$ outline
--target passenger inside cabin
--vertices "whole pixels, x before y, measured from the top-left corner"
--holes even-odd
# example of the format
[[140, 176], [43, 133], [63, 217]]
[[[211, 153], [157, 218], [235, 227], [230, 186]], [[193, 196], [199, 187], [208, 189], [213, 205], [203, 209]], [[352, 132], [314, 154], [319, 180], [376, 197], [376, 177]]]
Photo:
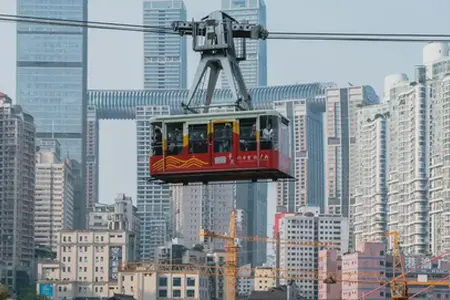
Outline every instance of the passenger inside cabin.
[[224, 126], [224, 124], [215, 124], [214, 127], [214, 152], [218, 153], [231, 152], [232, 150], [232, 139], [233, 129], [231, 124], [226, 122]]
[[232, 127], [230, 123], [226, 123], [223, 132], [223, 137], [221, 145], [222, 148], [220, 152], [231, 152], [232, 144]]
[[249, 126], [243, 121], [241, 121], [240, 134], [240, 151], [256, 151], [256, 139], [257, 127], [255, 123], [254, 122], [250, 129]]
[[273, 138], [274, 134], [271, 123], [267, 123], [266, 129], [265, 127], [262, 132], [261, 147], [262, 150], [267, 150], [272, 149]]
[[154, 128], [154, 132], [152, 138], [152, 146], [153, 154], [151, 155], [162, 155], [162, 132], [160, 127], [159, 126], [155, 126]]
[[183, 137], [182, 132], [180, 128], [176, 128], [171, 132], [169, 133], [168, 138], [168, 154], [171, 155], [177, 155], [181, 153], [182, 151], [182, 145]]

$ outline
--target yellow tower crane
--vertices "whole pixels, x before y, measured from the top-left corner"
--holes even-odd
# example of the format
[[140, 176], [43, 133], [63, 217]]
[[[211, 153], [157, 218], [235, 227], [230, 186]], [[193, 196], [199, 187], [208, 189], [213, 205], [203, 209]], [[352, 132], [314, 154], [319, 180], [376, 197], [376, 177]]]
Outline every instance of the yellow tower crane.
[[[226, 275], [225, 294], [227, 300], [236, 300], [237, 295], [237, 291], [238, 259], [238, 252], [239, 250], [238, 239], [240, 239], [251, 242], [263, 242], [267, 243], [270, 242], [294, 245], [300, 245], [318, 247], [334, 247], [339, 246], [332, 242], [327, 243], [299, 241], [281, 241], [278, 239], [273, 239], [264, 237], [242, 236], [237, 236], [236, 231], [236, 211], [233, 209], [230, 219], [229, 230], [229, 234], [220, 234], [204, 230], [200, 231], [200, 236], [203, 237], [216, 238], [225, 240], [226, 259], [225, 266], [225, 277]], [[277, 278], [281, 278], [279, 268], [277, 268]]]

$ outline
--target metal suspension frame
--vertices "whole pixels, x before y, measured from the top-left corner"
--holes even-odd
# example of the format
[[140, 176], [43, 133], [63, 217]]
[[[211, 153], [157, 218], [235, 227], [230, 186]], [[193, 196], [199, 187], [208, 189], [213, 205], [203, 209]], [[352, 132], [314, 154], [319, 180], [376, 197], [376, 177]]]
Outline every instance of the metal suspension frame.
[[[207, 113], [211, 107], [213, 94], [216, 87], [220, 72], [223, 70], [228, 81], [231, 87], [234, 103], [226, 104], [219, 106], [234, 106], [239, 110], [253, 110], [252, 102], [244, 81], [238, 62], [245, 59], [245, 39], [264, 40], [268, 37], [268, 32], [262, 25], [251, 25], [247, 23], [240, 23], [226, 13], [219, 11], [215, 11], [205, 17], [200, 21], [185, 22], [177, 21], [172, 23], [173, 30], [182, 36], [190, 34], [193, 38], [193, 51], [201, 53], [201, 58], [199, 62], [192, 86], [189, 92], [187, 101], [181, 104], [185, 113], [200, 113], [199, 109], [203, 109], [203, 113]], [[198, 106], [194, 106], [194, 97], [199, 90], [199, 87], [208, 70], [210, 71], [203, 105]], [[243, 42], [242, 44], [244, 56], [239, 58], [236, 54], [234, 39], [239, 37]]]

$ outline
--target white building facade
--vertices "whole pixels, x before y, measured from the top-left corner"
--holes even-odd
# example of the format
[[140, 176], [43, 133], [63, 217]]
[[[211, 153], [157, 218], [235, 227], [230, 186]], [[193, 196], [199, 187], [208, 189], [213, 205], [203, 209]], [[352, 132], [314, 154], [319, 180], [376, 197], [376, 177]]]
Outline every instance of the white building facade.
[[423, 84], [404, 81], [396, 84], [391, 90], [389, 106], [391, 116], [389, 130], [389, 169], [388, 182], [389, 188], [388, 221], [389, 231], [399, 231], [401, 244], [404, 252], [410, 255], [427, 253], [429, 244], [428, 231], [429, 222], [428, 215], [428, 174], [429, 148], [428, 144], [430, 131], [427, 106], [426, 88]]
[[73, 186], [74, 178], [72, 172], [71, 163], [69, 159], [61, 161], [56, 152], [44, 151], [38, 151], [36, 154], [36, 173], [35, 196], [35, 219], [34, 223], [35, 233], [35, 242], [41, 245], [48, 246], [55, 252], [57, 248], [57, 232], [63, 229], [73, 229], [74, 225], [74, 191]]
[[384, 241], [388, 230], [387, 225], [387, 209], [388, 201], [387, 176], [388, 158], [389, 108], [388, 104], [363, 106], [358, 112], [358, 130], [357, 156], [352, 159], [357, 160], [359, 169], [355, 194], [355, 201], [351, 208], [354, 232], [355, 248], [362, 242], [379, 241]]
[[[318, 295], [318, 284], [317, 280], [307, 280], [308, 273], [312, 276], [317, 269], [319, 248], [310, 244], [311, 242], [334, 243], [341, 254], [347, 252], [349, 248], [349, 219], [338, 215], [328, 215], [320, 214], [320, 207], [307, 207], [295, 216], [285, 216], [280, 221], [280, 240], [287, 241], [294, 241], [295, 243], [286, 243], [280, 244], [280, 269], [290, 269], [283, 277], [298, 278], [302, 272], [306, 274], [304, 278], [295, 280], [296, 287], [299, 291], [299, 295], [308, 299], [317, 299]], [[286, 279], [280, 279], [280, 283], [285, 285], [288, 283]], [[304, 245], [299, 244], [305, 241]], [[257, 281], [254, 286], [258, 286]]]
[[135, 234], [127, 231], [119, 230], [97, 231], [75, 230], [63, 230], [56, 233], [57, 243], [56, 260], [43, 262], [38, 264], [38, 271], [37, 292], [53, 299], [77, 299], [81, 298], [98, 299], [105, 297], [110, 297], [115, 294], [121, 294], [122, 290], [120, 271], [120, 267], [123, 262], [136, 260], [137, 240]]
[[118, 194], [114, 200], [114, 204], [97, 204], [89, 210], [88, 225], [88, 230], [125, 230], [137, 233], [139, 236], [140, 230], [140, 220], [137, 213], [137, 209], [133, 204], [132, 198], [123, 194]]

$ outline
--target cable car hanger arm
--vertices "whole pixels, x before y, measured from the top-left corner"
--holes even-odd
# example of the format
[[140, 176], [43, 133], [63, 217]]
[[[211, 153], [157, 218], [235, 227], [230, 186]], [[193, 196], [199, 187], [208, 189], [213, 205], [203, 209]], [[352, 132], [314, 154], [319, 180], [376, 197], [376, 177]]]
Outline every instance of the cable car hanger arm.
[[[182, 107], [186, 113], [196, 113], [200, 112], [192, 108], [194, 97], [199, 90], [199, 87], [208, 70], [210, 71], [205, 95], [204, 106], [204, 113], [208, 112], [211, 104], [214, 91], [221, 71], [223, 70], [231, 89], [233, 100], [235, 101], [234, 106], [240, 110], [252, 110], [253, 106], [240, 69], [238, 62], [245, 59], [245, 39], [264, 40], [268, 37], [268, 32], [262, 25], [253, 25], [246, 23], [240, 23], [225, 13], [220, 11], [212, 12], [212, 13], [198, 22], [193, 21], [189, 22], [177, 21], [172, 23], [173, 30], [182, 36], [187, 35], [191, 35], [193, 39], [193, 51], [200, 52], [201, 57], [186, 103], [182, 103]], [[238, 38], [242, 39], [241, 47], [244, 55], [238, 57], [236, 54], [236, 48], [234, 42], [234, 38]]]

